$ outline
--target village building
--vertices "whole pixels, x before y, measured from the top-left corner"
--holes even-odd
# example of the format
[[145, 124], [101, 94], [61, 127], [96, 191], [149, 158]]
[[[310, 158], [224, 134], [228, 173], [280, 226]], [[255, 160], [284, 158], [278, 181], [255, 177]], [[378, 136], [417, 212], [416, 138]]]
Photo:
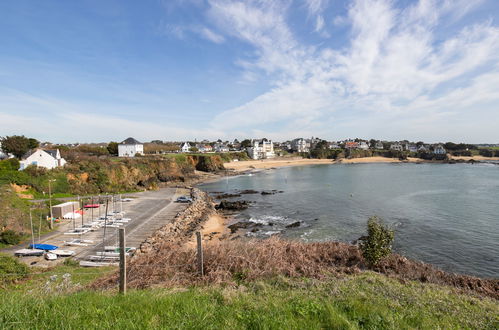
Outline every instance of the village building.
[[273, 142], [269, 140], [265, 139], [261, 139], [263, 140], [251, 140], [252, 146], [247, 148], [247, 152], [250, 158], [257, 160], [258, 159], [263, 159], [274, 158], [275, 156]]
[[186, 153], [190, 152], [191, 145], [187, 142], [185, 142], [181, 145], [180, 150], [182, 153]]
[[341, 147], [338, 143], [334, 142], [332, 142], [328, 144], [328, 148], [331, 149], [341, 149]]
[[384, 148], [384, 146], [382, 142], [381, 141], [377, 141], [374, 146], [375, 149], [379, 150], [383, 150]]
[[298, 138], [291, 141], [291, 150], [295, 152], [309, 152], [310, 150], [310, 143], [305, 140], [306, 139], [300, 138]]
[[20, 166], [19, 170], [23, 170], [29, 166], [32, 165], [48, 169], [52, 169], [58, 167], [66, 165], [66, 159], [62, 158], [58, 149], [52, 150], [34, 149], [23, 156], [22, 160], [20, 162]]
[[438, 144], [440, 145], [435, 146], [433, 152], [435, 154], [441, 155], [445, 155], [447, 153], [445, 149], [442, 145]]
[[202, 153], [206, 153], [211, 152], [213, 151], [213, 147], [211, 145], [207, 144], [196, 144], [196, 149], [197, 147], [198, 152]]
[[220, 143], [216, 143], [215, 146], [215, 152], [222, 153], [229, 152], [229, 148], [226, 144]]
[[369, 148], [369, 146], [365, 141], [361, 141], [359, 144], [358, 148], [362, 150], [368, 150]]
[[393, 143], [395, 144], [391, 144], [390, 149], [390, 150], [399, 151], [403, 151], [403, 147], [402, 145], [398, 143]]
[[144, 155], [144, 151], [142, 143], [133, 138], [130, 137], [118, 144], [118, 156], [121, 157], [135, 157], [136, 154]]
[[348, 141], [346, 142], [345, 143], [345, 149], [357, 149], [359, 148], [359, 144], [358, 142]]
[[9, 156], [8, 154], [3, 152], [2, 149], [2, 144], [0, 141], [0, 160], [8, 158], [10, 158], [10, 154]]

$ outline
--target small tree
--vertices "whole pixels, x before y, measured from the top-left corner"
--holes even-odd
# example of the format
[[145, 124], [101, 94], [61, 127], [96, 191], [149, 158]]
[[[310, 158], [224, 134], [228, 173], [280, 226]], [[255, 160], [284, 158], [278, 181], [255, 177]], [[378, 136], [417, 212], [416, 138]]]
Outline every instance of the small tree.
[[391, 254], [392, 250], [392, 245], [394, 238], [394, 231], [390, 229], [381, 223], [381, 219], [376, 216], [368, 218], [367, 227], [368, 234], [362, 241], [360, 245], [364, 259], [365, 259], [369, 266], [375, 266], [384, 258]]
[[107, 149], [110, 155], [114, 155], [117, 156], [118, 154], [118, 143], [116, 142], [110, 142], [107, 147]]
[[31, 149], [37, 148], [39, 146], [39, 142], [35, 139], [31, 138], [28, 138], [24, 136], [17, 136], [7, 136], [1, 139], [2, 145], [2, 150], [6, 153], [11, 153], [18, 158], [20, 158]]

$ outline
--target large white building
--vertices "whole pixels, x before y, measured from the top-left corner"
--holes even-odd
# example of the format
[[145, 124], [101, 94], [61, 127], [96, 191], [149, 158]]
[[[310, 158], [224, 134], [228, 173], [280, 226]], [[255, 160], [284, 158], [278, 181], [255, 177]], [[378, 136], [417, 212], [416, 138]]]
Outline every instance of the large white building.
[[35, 149], [26, 154], [20, 162], [20, 166], [19, 170], [23, 170], [29, 166], [32, 165], [49, 169], [52, 169], [60, 166], [64, 166], [66, 163], [65, 159], [61, 157], [60, 153], [58, 149], [54, 150]]
[[291, 149], [296, 152], [309, 152], [310, 150], [310, 144], [306, 139], [300, 138], [298, 138], [291, 141]]
[[9, 158], [9, 155], [8, 155], [2, 151], [2, 143], [0, 140], [0, 160], [7, 158]]
[[273, 142], [269, 140], [263, 139], [261, 140], [252, 140], [252, 146], [247, 148], [247, 152], [250, 158], [257, 160], [258, 159], [264, 159], [271, 158], [275, 157]]
[[135, 157], [136, 153], [137, 154], [145, 155], [144, 154], [143, 144], [135, 139], [130, 137], [118, 144], [118, 156], [121, 157]]

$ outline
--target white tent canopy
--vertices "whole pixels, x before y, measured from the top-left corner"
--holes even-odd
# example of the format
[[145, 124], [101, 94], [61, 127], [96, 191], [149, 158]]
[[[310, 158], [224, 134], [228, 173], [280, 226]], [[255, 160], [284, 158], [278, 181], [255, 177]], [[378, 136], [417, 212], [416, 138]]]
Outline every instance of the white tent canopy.
[[70, 212], [63, 215], [64, 220], [65, 219], [77, 219], [81, 218], [81, 215], [78, 213], [74, 212]]

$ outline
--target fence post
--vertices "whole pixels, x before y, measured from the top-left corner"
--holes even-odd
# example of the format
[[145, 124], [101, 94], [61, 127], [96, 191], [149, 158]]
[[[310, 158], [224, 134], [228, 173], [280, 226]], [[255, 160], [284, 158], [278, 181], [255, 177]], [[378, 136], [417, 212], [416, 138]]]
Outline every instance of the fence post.
[[198, 269], [201, 276], [204, 276], [203, 259], [203, 254], [202, 245], [201, 234], [200, 232], [196, 232], [197, 240], [197, 257]]
[[126, 293], [126, 253], [125, 234], [125, 230], [124, 228], [120, 228], [118, 229], [119, 235], [119, 251], [120, 261], [119, 265], [120, 269], [119, 284], [119, 291], [122, 295]]

